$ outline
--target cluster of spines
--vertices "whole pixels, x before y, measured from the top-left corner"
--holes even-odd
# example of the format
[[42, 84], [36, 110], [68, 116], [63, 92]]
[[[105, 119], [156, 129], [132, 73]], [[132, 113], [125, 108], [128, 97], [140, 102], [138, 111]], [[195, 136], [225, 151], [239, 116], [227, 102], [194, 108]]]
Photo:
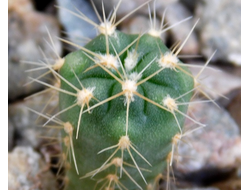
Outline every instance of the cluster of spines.
[[[69, 41], [62, 39], [61, 40], [82, 50], [85, 55], [96, 64], [83, 72], [86, 72], [96, 67], [100, 67], [117, 81], [121, 84], [122, 90], [120, 93], [101, 101], [94, 97], [95, 86], [91, 87], [85, 88], [80, 81], [76, 74], [72, 70], [81, 87], [81, 90], [69, 82], [58, 73], [64, 62], [64, 58], [62, 58], [55, 52], [58, 58], [54, 64], [50, 65], [48, 60], [43, 52], [46, 63], [42, 62], [38, 63], [32, 62], [27, 62], [40, 67], [28, 71], [34, 71], [44, 69], [50, 69], [36, 79], [31, 78], [31, 82], [37, 82], [49, 87], [49, 89], [76, 97], [76, 103], [52, 116], [45, 115], [32, 110], [32, 111], [49, 120], [43, 125], [52, 128], [57, 128], [63, 130], [66, 135], [63, 139], [64, 147], [66, 147], [66, 152], [61, 155], [61, 159], [59, 171], [67, 161], [67, 159], [72, 157], [77, 174], [78, 171], [77, 161], [74, 154], [73, 135], [73, 130], [76, 130], [76, 138], [78, 138], [79, 128], [82, 114], [88, 112], [90, 113], [93, 109], [121, 96], [125, 96], [126, 116], [125, 134], [120, 138], [118, 143], [112, 146], [103, 149], [98, 154], [108, 150], [115, 149], [108, 159], [98, 168], [79, 178], [92, 177], [106, 169], [112, 166], [116, 167], [116, 172], [108, 175], [104, 178], [97, 181], [97, 185], [102, 184], [100, 189], [113, 189], [116, 187], [120, 189], [128, 189], [119, 180], [124, 172], [138, 188], [142, 189], [140, 186], [127, 171], [123, 166], [133, 167], [137, 169], [146, 184], [147, 182], [141, 171], [149, 171], [146, 169], [140, 168], [134, 158], [131, 149], [137, 154], [149, 165], [151, 165], [133, 145], [129, 138], [128, 131], [129, 125], [128, 121], [129, 115], [129, 105], [135, 100], [134, 95], [156, 106], [169, 112], [174, 116], [180, 132], [173, 137], [171, 150], [166, 157], [168, 174], [165, 178], [161, 173], [156, 178], [154, 184], [148, 184], [148, 189], [156, 186], [158, 180], [162, 178], [169, 180], [169, 172], [173, 162], [174, 152], [178, 146], [178, 142], [186, 135], [182, 130], [175, 113], [178, 113], [193, 121], [195, 123], [203, 127], [204, 125], [178, 110], [178, 105], [189, 104], [190, 102], [182, 102], [178, 103], [178, 99], [193, 91], [200, 91], [205, 94], [210, 101], [213, 101], [208, 94], [201, 90], [201, 84], [199, 77], [211, 59], [214, 54], [211, 57], [200, 71], [197, 76], [193, 76], [182, 68], [182, 66], [197, 67], [196, 65], [187, 65], [178, 62], [178, 55], [197, 23], [197, 21], [185, 40], [180, 46], [176, 45], [171, 52], [162, 53], [159, 47], [160, 57], [156, 57], [139, 73], [129, 73], [136, 66], [138, 55], [136, 51], [137, 45], [134, 50], [128, 51], [130, 47], [136, 43], [138, 44], [140, 39], [144, 34], [139, 35], [136, 39], [123, 50], [117, 53], [108, 36], [115, 35], [117, 25], [135, 11], [132, 12], [119, 21], [115, 23], [116, 13], [121, 2], [120, 0], [113, 13], [110, 17], [110, 19], [106, 19], [103, 5], [103, 16], [104, 20], [102, 20], [95, 7], [93, 8], [97, 14], [101, 24], [94, 23], [81, 13], [78, 14], [71, 12], [75, 15], [95, 26], [101, 34], [105, 34], [106, 44], [106, 54], [101, 54], [93, 52], [83, 47], [81, 47]], [[165, 69], [170, 69], [177, 72], [181, 71], [194, 79], [195, 88], [178, 97], [171, 97], [168, 93], [162, 101], [162, 105], [151, 100], [137, 92], [137, 87], [150, 79]], [[76, 106], [81, 107], [78, 119], [78, 123], [75, 128], [68, 122], [64, 122], [56, 118], [60, 114], [69, 110]], [[155, 10], [154, 13], [154, 19], [150, 15], [151, 26], [149, 31], [145, 32], [154, 37], [161, 37], [162, 33], [171, 28], [170, 26], [166, 28], [162, 20], [160, 29], [157, 30], [155, 26]], [[144, 79], [140, 80], [144, 72], [154, 61], [158, 61], [159, 70]], [[56, 77], [57, 87], [38, 80], [50, 73]], [[60, 89], [60, 81], [64, 81], [77, 92], [74, 93]], [[135, 165], [132, 165], [123, 161], [123, 155], [125, 150], [128, 152]], [[119, 57], [127, 50], [128, 55], [123, 66]], [[110, 54], [109, 47], [109, 43], [113, 48], [115, 55]], [[52, 126], [46, 125], [51, 121], [60, 126]], [[121, 151], [121, 157], [114, 157], [119, 150]], [[55, 50], [51, 36], [49, 36], [52, 45], [51, 48]], [[98, 102], [92, 106], [89, 105], [90, 101]], [[138, 9], [150, 2], [149, 1], [137, 8]], [[121, 67], [122, 73], [118, 72], [118, 67]], [[114, 75], [114, 70], [118, 75]], [[86, 105], [87, 109], [84, 109]], [[44, 108], [42, 112], [46, 110]]]

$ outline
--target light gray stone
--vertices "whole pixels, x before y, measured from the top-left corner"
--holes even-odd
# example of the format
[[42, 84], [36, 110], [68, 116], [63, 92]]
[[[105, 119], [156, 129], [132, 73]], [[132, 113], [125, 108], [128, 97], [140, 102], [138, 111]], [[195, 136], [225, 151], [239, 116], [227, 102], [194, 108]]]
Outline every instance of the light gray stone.
[[[192, 16], [188, 9], [179, 2], [175, 2], [170, 4], [166, 7], [167, 6], [159, 6], [161, 7], [157, 9], [157, 12], [162, 18], [165, 11], [165, 20], [167, 24], [168, 22], [168, 26], [171, 26], [179, 22]], [[172, 43], [181, 42], [182, 44], [187, 37], [193, 26], [196, 21], [192, 17], [191, 19], [187, 20], [172, 28], [168, 31], [171, 35], [168, 36], [172, 37], [171, 41]], [[194, 55], [198, 54], [199, 50], [199, 43], [196, 35], [195, 30], [194, 30], [189, 37], [187, 41], [183, 47], [180, 53], [180, 54], [189, 55]], [[171, 39], [166, 39], [168, 41]], [[166, 12], [165, 10], [167, 7]]]
[[[72, 12], [79, 15], [81, 18], [81, 14], [83, 14], [94, 23], [99, 24], [99, 21], [90, 3], [90, 1], [84, 0], [57, 0], [57, 3], [59, 7], [58, 10], [58, 16], [61, 23], [64, 27], [66, 34], [71, 42], [75, 43], [81, 46], [83, 46], [90, 40], [88, 39], [92, 39], [97, 36], [98, 33], [96, 27], [91, 24], [90, 24], [82, 19], [71, 13]], [[78, 49], [75, 47], [71, 46], [71, 49]]]
[[37, 190], [53, 190], [57, 189], [56, 179], [54, 175], [48, 170], [46, 170], [47, 166], [45, 162], [42, 160], [41, 156], [30, 147], [16, 147], [12, 152], [8, 153], [8, 189], [11, 190], [32, 190], [30, 189]]
[[[187, 176], [191, 173], [200, 173], [203, 179], [209, 176], [212, 171], [229, 171], [235, 169], [240, 165], [241, 155], [241, 140], [239, 128], [228, 112], [222, 108], [220, 109], [211, 103], [201, 103], [199, 104], [190, 104], [189, 115], [197, 120], [202, 123], [206, 125], [206, 127], [197, 130], [183, 137], [179, 144], [178, 151], [179, 156], [174, 168], [178, 172], [182, 174]], [[186, 124], [183, 130], [184, 135], [189, 131], [195, 128], [194, 124], [191, 120], [187, 119]]]
[[[30, 146], [34, 148], [38, 148], [42, 143], [50, 141], [45, 137], [57, 137], [59, 131], [53, 130], [41, 126], [48, 120], [46, 118], [40, 117], [35, 113], [27, 109], [30, 108], [41, 113], [41, 112], [53, 115], [58, 112], [58, 97], [54, 96], [51, 100], [52, 94], [48, 92], [20, 102], [14, 103], [9, 105], [8, 113], [9, 119], [15, 131], [16, 136], [14, 141], [17, 146]], [[47, 101], [50, 101], [48, 105], [46, 107]], [[44, 110], [45, 105], [46, 109]]]
[[218, 0], [203, 0], [198, 2], [195, 14], [197, 18], [200, 18], [200, 21], [197, 27], [199, 33], [201, 44], [201, 53], [208, 57], [216, 50], [218, 51], [212, 60], [220, 60], [225, 62], [229, 62], [235, 65], [241, 65], [241, 1], [239, 0], [230, 1], [226, 0], [216, 1]]
[[[241, 79], [240, 77], [225, 71], [221, 68], [216, 66], [211, 65], [207, 65], [209, 66], [205, 69], [204, 69], [200, 76], [197, 78], [199, 79], [201, 83], [201, 87], [200, 88], [214, 100], [218, 100], [220, 98], [224, 100], [224, 101], [228, 101], [226, 99], [221, 96], [222, 95], [227, 96], [230, 100], [231, 96], [230, 94], [234, 92], [236, 90], [241, 87]], [[192, 67], [189, 68], [195, 77], [196, 76], [197, 76], [200, 71], [204, 65], [205, 64], [198, 63], [197, 66], [200, 66], [200, 68], [196, 68]]]

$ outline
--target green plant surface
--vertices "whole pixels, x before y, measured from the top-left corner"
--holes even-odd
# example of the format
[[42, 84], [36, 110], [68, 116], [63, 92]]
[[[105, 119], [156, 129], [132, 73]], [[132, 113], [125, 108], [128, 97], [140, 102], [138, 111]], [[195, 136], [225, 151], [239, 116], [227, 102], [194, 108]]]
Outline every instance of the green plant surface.
[[[50, 116], [31, 110], [49, 120], [44, 124], [50, 127], [49, 122], [56, 123], [56, 127], [61, 130], [60, 137], [63, 152], [60, 156], [58, 175], [63, 168], [67, 176], [62, 175], [65, 190], [116, 189], [127, 189], [131, 190], [140, 189], [149, 190], [157, 189], [159, 180], [163, 179], [167, 180], [167, 189], [169, 189], [170, 170], [174, 157], [177, 152], [178, 142], [186, 135], [182, 130], [186, 118], [201, 127], [206, 126], [187, 115], [188, 107], [195, 91], [199, 89], [201, 82], [198, 77], [205, 68], [214, 54], [210, 58], [197, 76], [193, 76], [187, 67], [194, 65], [187, 65], [178, 60], [178, 55], [185, 44], [198, 21], [197, 21], [185, 40], [170, 50], [161, 40], [161, 34], [167, 30], [163, 25], [157, 30], [151, 22], [152, 27], [144, 33], [131, 35], [119, 31], [115, 28], [123, 19], [115, 23], [115, 16], [119, 3], [108, 21], [103, 13], [104, 20], [99, 25], [95, 24], [100, 33], [96, 38], [91, 40], [86, 46], [82, 47], [67, 40], [61, 39], [65, 43], [75, 46], [79, 49], [58, 60], [54, 65], [41, 64], [50, 70], [43, 75], [51, 73], [55, 76], [57, 83], [56, 87], [38, 80], [43, 76], [31, 80], [45, 85], [59, 93], [59, 104], [60, 110], [57, 114]], [[167, 168], [167, 175], [162, 174]], [[91, 23], [87, 18], [83, 17], [84, 20]]]
[[[119, 182], [125, 185], [129, 189], [135, 189], [139, 187], [145, 189], [148, 182], [153, 181], [156, 176], [163, 171], [166, 166], [166, 158], [168, 154], [172, 149], [171, 142], [174, 135], [181, 132], [178, 125], [183, 126], [185, 116], [178, 113], [172, 112], [163, 104], [165, 98], [168, 96], [175, 98], [182, 97], [178, 99], [179, 103], [189, 102], [192, 95], [191, 91], [193, 88], [193, 78], [180, 70], [176, 69], [165, 68], [159, 72], [161, 68], [158, 62], [161, 57], [161, 53], [172, 53], [160, 40], [147, 34], [139, 38], [138, 35], [127, 35], [117, 31], [114, 36], [108, 36], [109, 46], [109, 54], [116, 57], [116, 53], [123, 52], [119, 57], [120, 65], [117, 70], [111, 68], [109, 71], [121, 81], [118, 81], [93, 60], [96, 60], [86, 53], [88, 49], [95, 55], [106, 54], [106, 37], [102, 34], [85, 46], [87, 50], [85, 52], [80, 50], [70, 54], [65, 57], [65, 62], [60, 71], [60, 75], [68, 82], [62, 80], [61, 89], [75, 94], [76, 92], [72, 85], [78, 89], [91, 89], [95, 99], [89, 100], [88, 105], [76, 105], [76, 97], [62, 92], [60, 94], [60, 106], [61, 110], [67, 110], [62, 114], [62, 118], [72, 124], [74, 129], [73, 137], [78, 136], [78, 138], [73, 138], [74, 150], [78, 168], [80, 174], [86, 174], [99, 168], [100, 171], [96, 172], [95, 179], [85, 178], [79, 180], [75, 168], [70, 169], [68, 174], [69, 180], [69, 188], [80, 186], [86, 186], [86, 189], [93, 188], [98, 181], [111, 174], [115, 175], [119, 178], [122, 173], [123, 175]], [[128, 52], [132, 52], [134, 49], [138, 55], [137, 63], [131, 71], [126, 72], [125, 62]], [[108, 168], [107, 170], [101, 171], [104, 167], [111, 163], [113, 158], [120, 158], [124, 161], [123, 168], [126, 171], [117, 171], [115, 166]], [[138, 85], [141, 81], [145, 81], [137, 86], [130, 98], [123, 89], [123, 85], [128, 81]], [[123, 147], [119, 143], [122, 137], [128, 137], [130, 142]], [[142, 72], [140, 79], [137, 81], [130, 79], [132, 73], [138, 74]], [[187, 105], [181, 105], [177, 108], [179, 112], [186, 113]], [[189, 72], [186, 67], [181, 67], [184, 71]], [[96, 153], [106, 149], [110, 149], [99, 154]], [[126, 47], [137, 39], [131, 47]], [[79, 121], [79, 134], [77, 134], [77, 129]], [[131, 176], [135, 180], [137, 184], [130, 179]], [[73, 105], [75, 106], [69, 110], [66, 109]], [[147, 172], [139, 168], [144, 168], [148, 170]], [[127, 167], [125, 163], [130, 164]], [[190, 92], [183, 96], [186, 92]], [[70, 180], [74, 178], [78, 180]], [[147, 67], [145, 71], [142, 70]], [[126, 175], [127, 172], [130, 176]]]

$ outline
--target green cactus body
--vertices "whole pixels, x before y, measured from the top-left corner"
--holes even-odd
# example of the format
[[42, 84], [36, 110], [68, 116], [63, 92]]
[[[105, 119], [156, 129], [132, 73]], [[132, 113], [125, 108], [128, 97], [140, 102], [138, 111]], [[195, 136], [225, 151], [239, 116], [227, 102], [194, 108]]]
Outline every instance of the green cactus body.
[[[70, 137], [70, 144], [64, 143], [64, 149], [67, 156], [67, 162], [71, 161], [71, 165], [67, 171], [67, 182], [64, 188], [68, 190], [113, 189], [147, 189], [149, 183], [153, 183], [157, 176], [164, 171], [169, 161], [168, 156], [173, 150], [173, 137], [177, 134], [182, 134], [179, 128], [183, 126], [188, 105], [183, 103], [190, 101], [194, 87], [194, 80], [187, 68], [181, 65], [180, 61], [173, 63], [175, 57], [159, 38], [146, 34], [141, 36], [125, 34], [116, 30], [111, 36], [101, 34], [86, 45], [83, 49], [71, 53], [65, 57], [65, 62], [59, 73], [61, 77], [61, 87], [59, 99], [62, 112], [61, 119], [64, 123], [69, 122], [73, 127], [70, 132], [66, 130], [62, 133], [63, 138]], [[100, 56], [111, 55], [116, 61], [113, 66], [99, 60]], [[133, 57], [134, 63], [129, 62], [129, 57]], [[164, 61], [169, 61], [168, 65], [162, 66]], [[175, 63], [180, 63], [178, 67]]]

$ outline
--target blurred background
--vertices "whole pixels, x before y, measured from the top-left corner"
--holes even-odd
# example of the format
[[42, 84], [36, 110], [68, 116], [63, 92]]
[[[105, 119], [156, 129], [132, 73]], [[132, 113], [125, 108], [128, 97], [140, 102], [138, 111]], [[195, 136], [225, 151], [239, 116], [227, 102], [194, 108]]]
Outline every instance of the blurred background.
[[[168, 47], [173, 47], [177, 43], [183, 41], [191, 30], [195, 22], [200, 20], [180, 53], [181, 59], [184, 63], [203, 66], [216, 49], [217, 50], [209, 64], [210, 69], [206, 68], [202, 73], [201, 78], [205, 86], [204, 91], [216, 103], [204, 103], [190, 107], [190, 113], [208, 126], [204, 129], [194, 132], [185, 139], [188, 143], [180, 143], [178, 160], [176, 157], [173, 167], [175, 178], [171, 183], [172, 189], [185, 190], [236, 190], [241, 189], [241, 0], [158, 0], [149, 3], [150, 7], [144, 6], [121, 23], [117, 28], [126, 33], [139, 33], [148, 29], [150, 25], [149, 11], [153, 18], [155, 9], [156, 27], [160, 26], [162, 21], [170, 26], [192, 15], [192, 18], [168, 30], [162, 35], [162, 39]], [[30, 82], [30, 77], [36, 78], [44, 73], [44, 70], [38, 70], [36, 63], [44, 59], [44, 54], [49, 61], [53, 61], [58, 56], [63, 57], [77, 48], [61, 42], [57, 37], [67, 39], [79, 45], [83, 46], [91, 39], [98, 35], [96, 28], [70, 12], [71, 11], [78, 14], [82, 13], [96, 23], [100, 22], [89, 0], [8, 0], [8, 104], [8, 132], [9, 190], [30, 189], [56, 190], [61, 188], [61, 179], [56, 178], [57, 168], [52, 166], [59, 163], [58, 158], [51, 158], [51, 155], [60, 154], [60, 145], [51, 139], [45, 138], [49, 134], [55, 137], [55, 131], [49, 131], [41, 127], [45, 121], [25, 108], [29, 107], [42, 113], [48, 112], [52, 114], [57, 112], [57, 100], [55, 92], [48, 90], [44, 92], [44, 86], [35, 82], [25, 85]], [[146, 1], [142, 0], [124, 0], [119, 7], [116, 20], [120, 19]], [[107, 17], [119, 0], [103, 0]], [[102, 17], [102, 0], [93, 0], [98, 11]], [[56, 81], [49, 75], [41, 79], [45, 82], [52, 84]], [[195, 75], [200, 72], [200, 68], [190, 68], [191, 72]], [[165, 181], [161, 180], [160, 186], [164, 190]], [[199, 94], [199, 98], [205, 98], [204, 94]], [[54, 40], [52, 46], [49, 36]], [[186, 126], [190, 126], [187, 120]], [[29, 97], [36, 92], [35, 96]]]

